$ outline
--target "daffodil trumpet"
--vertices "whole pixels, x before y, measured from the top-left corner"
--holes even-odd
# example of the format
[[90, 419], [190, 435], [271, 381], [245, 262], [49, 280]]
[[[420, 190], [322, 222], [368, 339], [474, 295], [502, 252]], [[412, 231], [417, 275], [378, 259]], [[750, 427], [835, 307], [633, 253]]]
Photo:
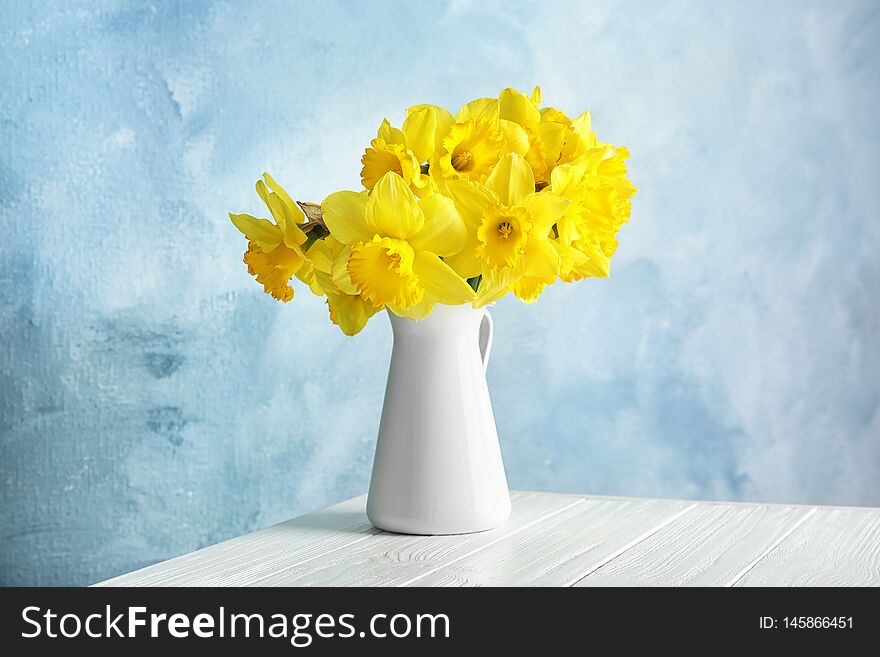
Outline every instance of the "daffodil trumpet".
[[437, 304], [485, 306], [511, 293], [525, 303], [534, 303], [548, 286], [557, 281], [568, 283], [590, 277], [608, 277], [620, 227], [629, 220], [635, 188], [627, 176], [628, 149], [598, 141], [588, 111], [571, 119], [560, 109], [542, 105], [541, 89], [536, 87], [529, 96], [507, 87], [495, 98], [481, 98], [468, 102], [454, 114], [434, 104], [410, 106], [399, 129], [384, 119], [360, 158], [362, 190], [333, 192], [319, 204], [295, 200], [267, 173], [256, 184], [256, 191], [268, 210], [268, 217], [229, 213], [230, 219], [249, 241], [243, 260], [264, 291], [284, 303], [294, 299], [293, 278], [326, 299], [331, 321], [347, 335], [356, 335], [381, 308], [414, 321], [426, 317]]

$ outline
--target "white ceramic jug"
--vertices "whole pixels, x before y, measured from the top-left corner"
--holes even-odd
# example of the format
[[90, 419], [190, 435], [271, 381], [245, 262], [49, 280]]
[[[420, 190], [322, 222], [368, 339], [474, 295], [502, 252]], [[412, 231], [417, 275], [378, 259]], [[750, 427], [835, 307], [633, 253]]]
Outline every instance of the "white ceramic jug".
[[367, 505], [367, 516], [374, 525], [384, 530], [412, 534], [455, 534], [487, 530], [502, 524], [510, 514], [510, 499], [485, 374], [493, 336], [493, 323], [487, 310], [469, 306], [437, 306], [424, 320], [414, 321], [389, 314], [393, 331], [393, 349]]

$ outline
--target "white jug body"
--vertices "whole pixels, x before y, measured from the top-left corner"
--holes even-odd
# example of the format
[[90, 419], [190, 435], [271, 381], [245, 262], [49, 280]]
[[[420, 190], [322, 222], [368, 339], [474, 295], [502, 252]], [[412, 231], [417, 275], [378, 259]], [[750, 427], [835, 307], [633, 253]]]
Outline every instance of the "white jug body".
[[408, 534], [455, 534], [487, 530], [502, 524], [510, 515], [510, 500], [485, 373], [494, 326], [487, 310], [463, 306], [436, 306], [427, 318], [415, 321], [390, 314], [394, 343], [367, 504], [367, 517], [379, 529]]

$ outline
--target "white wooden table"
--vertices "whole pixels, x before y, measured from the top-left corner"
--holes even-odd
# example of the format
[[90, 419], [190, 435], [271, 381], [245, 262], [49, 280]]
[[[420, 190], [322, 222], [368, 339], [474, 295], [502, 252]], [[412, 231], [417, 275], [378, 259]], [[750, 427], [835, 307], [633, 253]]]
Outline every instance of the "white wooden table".
[[504, 526], [485, 533], [438, 537], [389, 534], [371, 526], [364, 513], [364, 495], [313, 513], [103, 582], [99, 586], [377, 586], [468, 586], [472, 585], [543, 586], [642, 585], [653, 586], [880, 585], [880, 509], [701, 502], [513, 492], [513, 515]]

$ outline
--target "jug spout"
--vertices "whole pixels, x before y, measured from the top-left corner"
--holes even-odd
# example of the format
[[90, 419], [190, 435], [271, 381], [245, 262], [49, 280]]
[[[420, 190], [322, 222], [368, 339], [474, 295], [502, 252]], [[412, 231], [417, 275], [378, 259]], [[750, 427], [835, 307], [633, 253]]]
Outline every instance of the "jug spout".
[[416, 534], [452, 534], [492, 529], [505, 521], [510, 514], [510, 500], [485, 373], [492, 340], [492, 322], [487, 310], [466, 306], [436, 306], [427, 318], [416, 321], [390, 314], [394, 340], [367, 505], [367, 516], [375, 526], [393, 532]]

